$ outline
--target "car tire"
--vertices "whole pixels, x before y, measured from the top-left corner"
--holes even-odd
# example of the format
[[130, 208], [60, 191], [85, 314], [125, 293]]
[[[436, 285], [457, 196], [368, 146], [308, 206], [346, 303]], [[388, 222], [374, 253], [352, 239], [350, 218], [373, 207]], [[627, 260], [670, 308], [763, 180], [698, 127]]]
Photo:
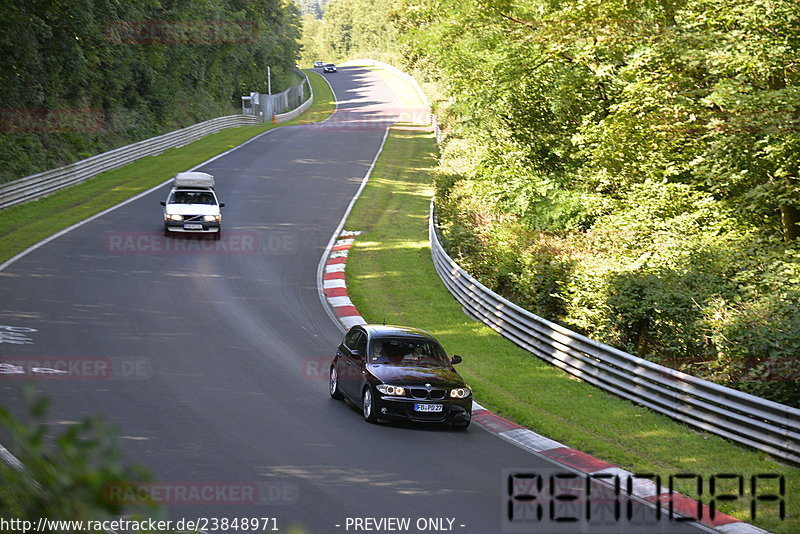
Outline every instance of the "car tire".
[[214, 235], [213, 239], [216, 240], [220, 240], [221, 238], [221, 230], [217, 231], [219, 232], [214, 233]]
[[164, 231], [164, 236], [166, 237], [170, 237], [170, 232], [165, 226]]
[[471, 420], [471, 418], [469, 421], [463, 422], [453, 423], [453, 427], [460, 430], [465, 430], [470, 426]]
[[329, 393], [332, 398], [340, 401], [343, 397], [338, 385], [338, 373], [335, 364], [330, 367], [329, 382]]
[[374, 397], [372, 390], [368, 385], [364, 389], [362, 397], [363, 415], [365, 420], [370, 423], [377, 423], [378, 420], [375, 408]]

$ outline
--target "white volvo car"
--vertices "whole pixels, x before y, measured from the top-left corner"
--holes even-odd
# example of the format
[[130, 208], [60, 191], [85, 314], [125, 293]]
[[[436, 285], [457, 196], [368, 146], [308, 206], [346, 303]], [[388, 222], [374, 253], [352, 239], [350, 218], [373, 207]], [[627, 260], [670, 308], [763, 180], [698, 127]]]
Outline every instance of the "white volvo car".
[[170, 236], [178, 233], [213, 234], [215, 240], [221, 238], [221, 209], [225, 204], [219, 202], [214, 189], [215, 182], [212, 175], [201, 172], [186, 172], [175, 175], [167, 200], [160, 203], [164, 208], [164, 230], [165, 236]]

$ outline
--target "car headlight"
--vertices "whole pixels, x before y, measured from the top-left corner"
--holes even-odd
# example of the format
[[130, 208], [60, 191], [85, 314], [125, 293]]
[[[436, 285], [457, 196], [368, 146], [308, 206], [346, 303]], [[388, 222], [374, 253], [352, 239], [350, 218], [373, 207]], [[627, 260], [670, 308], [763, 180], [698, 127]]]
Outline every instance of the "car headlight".
[[405, 393], [405, 389], [400, 386], [382, 384], [377, 386], [377, 388], [382, 394], [396, 396], [403, 396]]
[[461, 399], [469, 397], [472, 391], [468, 388], [453, 388], [450, 393], [450, 397], [455, 398]]
[[182, 215], [170, 214], [165, 214], [165, 220], [170, 221], [180, 221], [184, 220]]
[[205, 222], [220, 222], [220, 215], [206, 215], [202, 217]]

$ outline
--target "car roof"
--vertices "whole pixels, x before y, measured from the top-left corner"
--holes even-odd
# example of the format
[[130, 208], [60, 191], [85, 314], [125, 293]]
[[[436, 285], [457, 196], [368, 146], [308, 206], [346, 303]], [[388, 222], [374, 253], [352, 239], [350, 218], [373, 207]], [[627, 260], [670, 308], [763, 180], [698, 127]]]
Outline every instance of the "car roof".
[[374, 324], [364, 324], [359, 327], [363, 328], [370, 338], [379, 337], [403, 337], [424, 338], [435, 341], [437, 340], [429, 333], [421, 329], [412, 327], [394, 325]]

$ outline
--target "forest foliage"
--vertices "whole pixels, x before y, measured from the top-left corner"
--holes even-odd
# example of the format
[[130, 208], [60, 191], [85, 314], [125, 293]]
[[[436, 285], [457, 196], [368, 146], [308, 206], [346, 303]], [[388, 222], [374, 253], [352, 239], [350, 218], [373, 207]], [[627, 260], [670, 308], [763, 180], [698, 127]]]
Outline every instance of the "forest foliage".
[[302, 15], [306, 16], [306, 15], [310, 16], [314, 19], [321, 19], [326, 5], [330, 0], [295, 0], [301, 11]]
[[294, 82], [292, 71], [299, 56], [300, 22], [299, 8], [290, 0], [205, 0], [201, 2], [178, 0], [48, 0], [0, 3], [0, 181], [14, 179], [45, 170], [113, 148], [215, 117], [241, 112], [241, 96], [253, 91], [267, 92], [267, 66], [272, 66], [272, 89], [282, 89]]
[[311, 15], [303, 15], [303, 50], [301, 56], [302, 63], [308, 65], [317, 60], [328, 62], [340, 62], [354, 57], [393, 61], [397, 61], [400, 57], [396, 50], [399, 37], [393, 17], [400, 4], [398, 0], [330, 0], [322, 5], [322, 18]]
[[487, 285], [538, 314], [633, 354], [784, 403], [800, 406], [800, 70], [800, 4], [793, 0], [490, 0], [377, 0], [385, 19], [370, 29], [386, 28], [378, 39], [359, 30], [367, 0], [333, 0], [328, 9], [350, 6], [345, 14], [325, 11], [319, 40], [341, 57], [361, 55], [366, 39], [438, 90], [433, 99], [436, 113], [446, 129], [436, 195], [445, 237], [452, 254]]
[[452, 253], [490, 286], [537, 313], [637, 355], [788, 404], [800, 405], [800, 73], [800, 4], [791, 0], [626, 0], [506, 1], [405, 0], [395, 19], [405, 39], [405, 60], [441, 82], [449, 99], [438, 113], [453, 117], [449, 141], [443, 146], [442, 169], [437, 195]]

